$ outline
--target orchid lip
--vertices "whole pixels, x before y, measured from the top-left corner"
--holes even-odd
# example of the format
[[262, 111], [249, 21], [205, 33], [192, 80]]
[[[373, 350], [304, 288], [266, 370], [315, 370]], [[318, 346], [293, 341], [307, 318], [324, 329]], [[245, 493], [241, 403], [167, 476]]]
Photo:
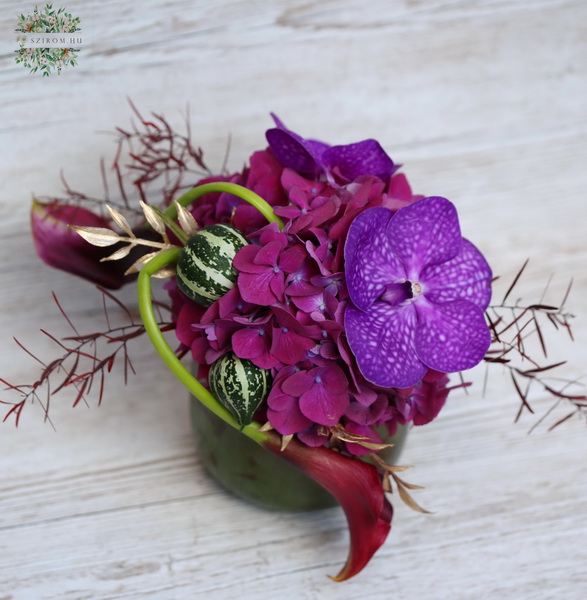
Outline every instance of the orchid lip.
[[422, 284], [408, 280], [402, 278], [393, 283], [388, 284], [385, 290], [378, 300], [380, 300], [394, 306], [405, 306], [415, 301], [422, 292], [423, 288]]
[[422, 292], [423, 288], [422, 289], [422, 284], [415, 282], [411, 282], [411, 288], [412, 298], [414, 299]]

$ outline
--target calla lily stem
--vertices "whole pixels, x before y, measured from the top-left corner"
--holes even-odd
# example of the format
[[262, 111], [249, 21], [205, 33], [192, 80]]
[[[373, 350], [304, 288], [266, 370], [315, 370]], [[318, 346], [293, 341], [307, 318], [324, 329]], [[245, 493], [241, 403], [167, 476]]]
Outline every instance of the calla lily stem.
[[[157, 271], [170, 264], [177, 262], [181, 249], [177, 248], [168, 250], [160, 253], [143, 266], [138, 278], [138, 301], [141, 317], [147, 333], [153, 345], [163, 361], [182, 384], [203, 404], [226, 423], [239, 430], [245, 435], [260, 444], [266, 442], [269, 437], [267, 433], [260, 431], [260, 425], [255, 422], [241, 428], [231, 414], [190, 372], [181, 362], [170, 347], [159, 328], [152, 305], [151, 278]], [[214, 182], [192, 188], [176, 201], [185, 207], [207, 193], [224, 192], [232, 194], [250, 203], [270, 222], [276, 222], [282, 229], [283, 223], [274, 213], [272, 207], [264, 199], [245, 187], [227, 182]], [[177, 207], [171, 204], [163, 213], [165, 220], [175, 220], [177, 216]]]
[[138, 301], [141, 317], [147, 333], [154, 347], [163, 361], [177, 378], [196, 398], [216, 415], [224, 421], [258, 443], [263, 443], [268, 436], [263, 432], [259, 431], [259, 424], [252, 423], [241, 430], [238, 424], [227, 409], [201, 384], [196, 379], [177, 357], [165, 339], [157, 323], [152, 304], [151, 283], [151, 278], [157, 271], [171, 263], [176, 262], [181, 249], [172, 249], [161, 253], [149, 261], [141, 270], [138, 280]]
[[[253, 206], [270, 222], [277, 222], [281, 230], [283, 227], [283, 223], [280, 218], [276, 216], [271, 205], [258, 195], [250, 190], [240, 185], [227, 182], [214, 182], [192, 188], [176, 201], [184, 207], [206, 194], [216, 192], [225, 192], [236, 196], [244, 200]], [[177, 218], [177, 209], [174, 205], [170, 205], [164, 212], [164, 214], [174, 220]]]

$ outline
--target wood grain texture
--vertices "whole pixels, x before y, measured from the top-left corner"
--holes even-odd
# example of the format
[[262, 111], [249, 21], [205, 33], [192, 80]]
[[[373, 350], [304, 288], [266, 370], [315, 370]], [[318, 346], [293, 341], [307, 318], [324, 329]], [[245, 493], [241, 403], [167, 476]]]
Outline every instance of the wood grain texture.
[[[1, 3], [0, 78], [0, 303], [0, 376], [23, 382], [36, 376], [36, 364], [11, 341], [14, 334], [46, 360], [55, 356], [53, 346], [37, 331], [41, 326], [61, 336], [68, 332], [49, 296], [56, 289], [69, 314], [89, 331], [101, 327], [101, 298], [90, 285], [41, 265], [29, 239], [28, 211], [31, 193], [56, 194], [61, 191], [60, 168], [74, 188], [100, 194], [99, 157], [113, 157], [114, 138], [104, 133], [129, 122], [128, 96], [144, 111], [162, 112], [180, 127], [189, 103], [193, 134], [212, 167], [221, 166], [229, 132], [233, 135], [228, 167], [238, 170], [251, 152], [263, 146], [271, 109], [298, 132], [340, 144], [376, 136], [405, 170], [417, 192], [447, 196], [459, 206], [464, 233], [484, 251], [497, 274], [499, 295], [527, 256], [532, 258], [520, 291], [530, 300], [537, 299], [551, 274], [550, 301], [559, 301], [571, 276], [575, 287], [567, 307], [576, 314], [574, 346], [561, 336], [552, 337], [551, 357], [568, 360], [567, 376], [587, 374], [587, 169], [587, 4], [581, 0], [474, 0], [467, 2], [416, 0], [227, 1], [147, 0], [139, 4], [110, 0], [70, 3], [90, 41], [76, 68], [49, 78], [33, 77], [13, 61], [14, 16], [35, 6], [9, 0]], [[52, 400], [53, 431], [37, 405], [28, 408], [17, 431], [10, 422], [0, 426], [0, 600], [299, 598], [495, 599], [583, 599], [587, 590], [587, 508], [587, 439], [584, 421], [574, 418], [549, 434], [545, 425], [526, 435], [536, 419], [528, 415], [513, 426], [518, 400], [509, 380], [494, 371], [485, 397], [481, 396], [482, 371], [472, 375], [478, 384], [469, 395], [455, 392], [437, 422], [413, 431], [402, 462], [415, 465], [408, 480], [427, 486], [416, 498], [435, 514], [416, 515], [398, 502], [390, 539], [362, 574], [344, 585], [328, 581], [345, 560], [348, 542], [344, 518], [338, 509], [307, 515], [266, 513], [229, 496], [204, 474], [192, 442], [185, 394], [144, 343], [131, 353], [141, 373], [124, 387], [121, 373], [112, 376], [102, 407], [71, 407], [72, 395]], [[536, 397], [538, 417], [551, 406], [549, 398]], [[567, 414], [561, 405], [547, 423]], [[120, 294], [132, 304], [132, 288]]]

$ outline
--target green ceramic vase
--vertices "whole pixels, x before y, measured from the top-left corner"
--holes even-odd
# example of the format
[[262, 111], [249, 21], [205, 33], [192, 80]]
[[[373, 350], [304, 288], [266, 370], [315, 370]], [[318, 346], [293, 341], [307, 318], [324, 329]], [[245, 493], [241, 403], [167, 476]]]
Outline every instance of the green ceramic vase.
[[[311, 511], [335, 506], [337, 502], [328, 492], [299, 470], [263, 448], [221, 420], [195, 399], [191, 397], [191, 416], [193, 429], [200, 458], [205, 468], [219, 483], [238, 496], [267, 509], [287, 511]], [[384, 441], [394, 443], [393, 447], [383, 451], [382, 458], [390, 464], [396, 463], [405, 441], [407, 428], [401, 428], [395, 436]]]

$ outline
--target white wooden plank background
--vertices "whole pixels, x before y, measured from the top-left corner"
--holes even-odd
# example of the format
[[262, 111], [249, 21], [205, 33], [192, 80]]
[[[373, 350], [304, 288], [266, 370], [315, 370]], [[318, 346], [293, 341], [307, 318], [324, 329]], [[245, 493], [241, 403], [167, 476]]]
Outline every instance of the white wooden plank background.
[[[178, 126], [189, 102], [194, 136], [213, 166], [221, 165], [228, 133], [233, 134], [229, 166], [238, 170], [251, 151], [262, 147], [271, 109], [298, 132], [339, 144], [376, 136], [405, 170], [417, 191], [449, 197], [459, 206], [464, 229], [507, 282], [528, 255], [532, 260], [520, 291], [533, 302], [552, 273], [551, 302], [559, 300], [570, 277], [576, 280], [569, 307], [575, 314], [576, 344], [554, 337], [551, 357], [569, 360], [567, 376], [587, 374], [587, 168], [587, 4], [581, 0], [472, 0], [467, 2], [411, 0], [229, 1], [146, 0], [139, 4], [110, 0], [67, 3], [92, 43], [81, 53], [79, 66], [47, 79], [32, 75], [13, 62], [15, 15], [33, 10], [34, 3], [5, 0], [0, 7], [0, 207], [1, 249], [0, 376], [24, 382], [36, 376], [35, 364], [10, 341], [14, 334], [46, 359], [55, 355], [39, 326], [63, 336], [68, 332], [49, 297], [57, 289], [70, 315], [91, 330], [101, 326], [99, 297], [90, 285], [41, 265], [28, 238], [30, 194], [59, 193], [61, 167], [74, 187], [99, 194], [98, 158], [113, 155], [113, 139], [101, 133], [129, 122], [128, 96], [143, 110], [163, 112]], [[37, 406], [28, 408], [17, 431], [10, 422], [0, 426], [0, 600], [35, 600], [221, 598], [283, 598], [516, 599], [584, 598], [587, 590], [587, 439], [584, 422], [575, 418], [549, 434], [543, 426], [528, 437], [532, 417], [512, 425], [518, 402], [510, 383], [495, 371], [484, 399], [478, 385], [469, 396], [455, 393], [437, 422], [413, 432], [403, 461], [416, 465], [410, 479], [427, 487], [416, 496], [435, 515], [421, 516], [395, 502], [396, 514], [389, 540], [362, 574], [344, 585], [328, 581], [345, 560], [348, 542], [344, 518], [338, 509], [307, 515], [266, 513], [229, 496], [204, 474], [192, 444], [186, 395], [145, 344], [137, 344], [132, 353], [142, 372], [124, 389], [120, 374], [112, 377], [103, 406], [70, 408], [71, 396], [53, 400], [54, 432]], [[551, 405], [546, 396], [535, 403], [539, 413]], [[121, 297], [132, 303], [133, 289], [125, 289]]]

